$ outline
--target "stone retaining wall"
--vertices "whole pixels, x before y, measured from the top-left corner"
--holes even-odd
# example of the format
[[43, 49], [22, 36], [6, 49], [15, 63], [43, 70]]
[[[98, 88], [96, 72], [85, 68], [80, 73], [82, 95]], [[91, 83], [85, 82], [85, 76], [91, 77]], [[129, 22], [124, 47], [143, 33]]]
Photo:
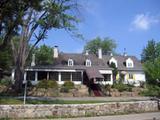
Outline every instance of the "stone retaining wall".
[[58, 104], [52, 105], [0, 105], [0, 118], [7, 118], [5, 117], [14, 118], [36, 118], [55, 117], [64, 117], [83, 116], [98, 116], [102, 115], [119, 114], [132, 113], [143, 112], [158, 111], [158, 105], [157, 101], [138, 101], [136, 102], [114, 102], [106, 103], [88, 104], [68, 104], [62, 105]]

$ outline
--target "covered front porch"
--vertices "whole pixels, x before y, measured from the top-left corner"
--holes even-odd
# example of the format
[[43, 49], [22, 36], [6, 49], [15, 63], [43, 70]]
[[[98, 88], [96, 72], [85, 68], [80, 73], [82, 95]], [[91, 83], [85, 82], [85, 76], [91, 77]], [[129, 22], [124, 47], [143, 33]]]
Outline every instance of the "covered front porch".
[[36, 69], [38, 70], [33, 70], [27, 69], [29, 70], [25, 70], [24, 76], [24, 80], [31, 81], [33, 85], [34, 84], [37, 84], [39, 81], [44, 80], [52, 80], [57, 81], [58, 84], [64, 84], [65, 81], [71, 81], [75, 84], [82, 84], [83, 82], [83, 71], [81, 70], [44, 70]]

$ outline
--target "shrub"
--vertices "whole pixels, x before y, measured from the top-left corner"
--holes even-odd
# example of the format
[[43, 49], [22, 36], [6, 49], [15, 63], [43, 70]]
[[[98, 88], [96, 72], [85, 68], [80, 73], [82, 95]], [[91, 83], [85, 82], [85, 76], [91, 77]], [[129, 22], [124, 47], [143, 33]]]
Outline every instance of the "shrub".
[[63, 87], [70, 89], [73, 89], [74, 87], [74, 83], [70, 81], [66, 81], [63, 85]]
[[111, 85], [107, 84], [106, 83], [105, 88], [107, 91], [111, 91]]
[[155, 97], [153, 96], [160, 97], [160, 87], [156, 85], [148, 85], [147, 88], [148, 89], [146, 89], [140, 93], [141, 95], [146, 96], [152, 96]]
[[51, 88], [58, 88], [58, 85], [56, 81], [52, 80], [44, 80], [40, 81], [37, 85], [37, 88], [46, 88], [44, 89]]
[[139, 81], [140, 85], [141, 88], [145, 88], [146, 84], [144, 81]]
[[11, 78], [7, 76], [6, 76], [0, 80], [0, 85], [3, 85], [8, 86], [12, 84]]
[[132, 91], [132, 87], [134, 86], [130, 85], [121, 83], [116, 83], [114, 84], [113, 84], [112, 88], [114, 88], [118, 90], [120, 92], [126, 91], [131, 92]]
[[74, 83], [70, 81], [66, 81], [62, 86], [61, 90], [59, 91], [61, 92], [68, 93], [70, 89], [73, 89], [74, 87]]
[[60, 92], [64, 93], [68, 93], [69, 91], [70, 90], [64, 87], [63, 86], [60, 90]]

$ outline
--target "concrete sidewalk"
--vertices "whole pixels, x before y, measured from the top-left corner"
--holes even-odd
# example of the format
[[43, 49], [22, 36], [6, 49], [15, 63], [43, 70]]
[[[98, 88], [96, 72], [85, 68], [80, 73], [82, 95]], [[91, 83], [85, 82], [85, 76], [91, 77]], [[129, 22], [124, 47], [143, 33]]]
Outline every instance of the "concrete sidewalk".
[[75, 118], [71, 118], [57, 119], [53, 119], [56, 120], [160, 120], [160, 112], [155, 112], [151, 113], [144, 113], [136, 114], [122, 115], [108, 116], [93, 117], [89, 117]]
[[[37, 97], [27, 96], [28, 99], [32, 99], [43, 100], [58, 100], [56, 99], [60, 100], [64, 100], [77, 101], [107, 101], [109, 102], [112, 101], [110, 102], [114, 101], [112, 102], [121, 101], [143, 101], [152, 99], [149, 97]], [[23, 96], [19, 97], [15, 97], [18, 98], [23, 98]]]

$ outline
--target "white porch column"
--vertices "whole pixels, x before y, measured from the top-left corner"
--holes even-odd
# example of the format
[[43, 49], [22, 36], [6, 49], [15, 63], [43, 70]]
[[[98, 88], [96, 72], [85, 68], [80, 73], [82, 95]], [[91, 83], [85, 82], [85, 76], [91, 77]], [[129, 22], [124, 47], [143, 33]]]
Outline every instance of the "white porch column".
[[15, 70], [14, 68], [12, 71], [11, 78], [12, 82], [14, 82]]
[[72, 81], [72, 71], [70, 74], [70, 81]]
[[49, 72], [47, 72], [47, 80], [49, 80]]
[[38, 71], [35, 71], [35, 81], [38, 81]]
[[81, 71], [81, 77], [82, 81], [81, 81], [83, 84], [83, 71]]
[[111, 85], [113, 85], [113, 75], [112, 73], [110, 79], [111, 77]]
[[27, 72], [25, 70], [24, 75], [24, 81], [26, 81]]
[[58, 82], [61, 82], [61, 72], [58, 72]]

